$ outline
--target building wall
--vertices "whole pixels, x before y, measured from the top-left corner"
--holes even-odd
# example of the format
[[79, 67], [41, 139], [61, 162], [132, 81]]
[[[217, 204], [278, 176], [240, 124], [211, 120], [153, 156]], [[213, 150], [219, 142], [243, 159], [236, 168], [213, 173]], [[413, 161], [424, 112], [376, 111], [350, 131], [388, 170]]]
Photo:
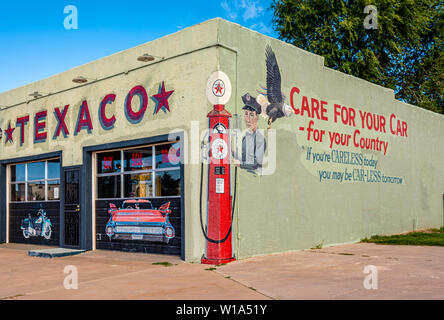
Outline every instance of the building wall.
[[[168, 134], [172, 132], [190, 132], [193, 125], [202, 131], [207, 125], [206, 113], [211, 109], [205, 94], [205, 86], [209, 74], [218, 69], [217, 53], [217, 21], [209, 21], [168, 36], [87, 64], [40, 81], [0, 94], [0, 126], [4, 131], [0, 146], [0, 160], [37, 155], [61, 150], [63, 154], [63, 166], [83, 165], [83, 148], [91, 146]], [[198, 190], [199, 166], [186, 164], [184, 171], [185, 177], [184, 189], [187, 196], [185, 204], [185, 225], [187, 229], [185, 233], [185, 259], [190, 260], [200, 258], [204, 245], [200, 237], [200, 226], [198, 222]], [[147, 94], [147, 109], [140, 121], [136, 124], [129, 121], [125, 113], [125, 101], [129, 92], [136, 86], [142, 86]], [[116, 119], [113, 128], [107, 130], [102, 127], [99, 118], [99, 105], [107, 94], [115, 94], [115, 101], [106, 105], [106, 117], [110, 118], [114, 115]], [[165, 91], [175, 90], [168, 99], [170, 110], [163, 108], [156, 113], [156, 102], [153, 96], [161, 91], [162, 82], [165, 86]], [[69, 134], [65, 137], [62, 130], [57, 138], [53, 138], [58, 124], [55, 107], [62, 113], [66, 105], [69, 105], [65, 120]], [[86, 100], [91, 120], [92, 130], [86, 125], [75, 135], [75, 128], [80, 118], [87, 119], [87, 115], [80, 112]], [[35, 142], [35, 115], [42, 111], [47, 111], [46, 116], [37, 120], [45, 126], [37, 133], [42, 134], [46, 132], [47, 137], [40, 142]], [[166, 59], [145, 63], [137, 61], [137, 57], [147, 52]], [[81, 85], [73, 83], [72, 79], [79, 76], [100, 80]], [[16, 122], [17, 118], [29, 116], [29, 120], [24, 127], [23, 144], [21, 138], [20, 126]], [[140, 107], [140, 99], [135, 95], [132, 102], [132, 108], [136, 113]], [[13, 129], [12, 141], [7, 141], [6, 131], [10, 122]], [[45, 96], [35, 100], [28, 95], [36, 90]], [[199, 143], [196, 143], [197, 155], [199, 155]], [[81, 191], [90, 196], [87, 190]], [[92, 208], [85, 208], [90, 212]]]
[[[241, 97], [248, 92], [254, 97], [265, 91], [266, 83], [265, 47], [270, 45], [277, 58], [282, 80], [282, 90], [290, 107], [293, 96], [293, 106], [299, 113], [277, 119], [268, 131], [266, 120], [260, 117], [258, 123], [267, 143], [264, 167], [259, 175], [239, 168], [233, 229], [234, 254], [238, 258], [283, 251], [310, 248], [320, 244], [325, 245], [352, 242], [374, 234], [393, 233], [424, 227], [438, 227], [443, 225], [444, 163], [444, 147], [441, 141], [444, 136], [444, 117], [395, 100], [392, 91], [324, 67], [323, 58], [220, 19], [214, 19], [171, 35], [90, 63], [44, 80], [0, 94], [0, 107], [17, 105], [0, 111], [0, 126], [4, 131], [10, 122], [14, 128], [13, 142], [6, 142], [5, 131], [0, 144], [0, 160], [36, 155], [63, 150], [63, 166], [82, 165], [82, 149], [96, 145], [163, 135], [176, 131], [184, 132], [184, 206], [185, 260], [198, 263], [206, 248], [199, 217], [200, 185], [204, 186], [203, 202], [204, 224], [206, 209], [206, 168], [201, 178], [199, 162], [201, 135], [208, 124], [207, 114], [212, 108], [205, 95], [206, 81], [213, 71], [222, 70], [230, 77], [233, 90], [226, 109], [233, 114], [232, 127], [240, 123], [237, 150], [241, 150], [245, 127]], [[335, 132], [353, 135], [358, 128], [362, 137], [382, 140], [388, 143], [387, 152], [363, 150], [353, 146], [330, 146], [328, 132]], [[147, 91], [147, 111], [138, 124], [128, 121], [124, 107], [126, 98], [131, 89], [139, 85]], [[362, 128], [359, 111], [382, 115], [386, 121], [386, 133]], [[332, 152], [368, 158], [379, 162], [374, 167], [332, 162]], [[106, 117], [116, 116], [113, 129], [104, 130], [99, 120], [99, 105], [107, 94], [116, 94], [115, 102], [106, 106]], [[308, 117], [308, 110], [301, 110], [304, 95], [310, 105], [312, 98], [324, 102], [326, 120]], [[335, 104], [353, 108], [355, 115], [355, 125], [345, 125], [334, 121]], [[356, 181], [353, 175], [346, 181], [320, 180], [319, 172], [343, 174], [373, 170], [363, 181]], [[34, 120], [36, 113], [47, 110], [43, 132], [47, 132], [46, 141], [34, 143]], [[74, 136], [81, 106], [86, 99], [93, 128], [89, 133], [86, 127]], [[166, 91], [175, 90], [169, 99], [170, 112], [164, 109], [155, 112], [156, 103], [151, 96], [159, 93], [163, 82]], [[69, 104], [65, 123], [70, 135], [53, 138], [57, 125], [55, 107], [61, 110]], [[391, 135], [389, 124], [391, 114], [407, 124], [407, 136]], [[167, 58], [144, 66], [135, 59], [146, 52]], [[306, 139], [310, 121], [313, 129], [326, 131], [322, 142]], [[20, 144], [20, 127], [16, 125], [16, 119], [27, 115], [30, 119], [24, 130], [24, 143]], [[384, 174], [402, 180], [402, 184], [367, 181]], [[84, 85], [72, 84], [72, 78], [80, 76], [102, 80]], [[26, 103], [29, 94], [34, 91], [54, 94]], [[312, 163], [314, 153], [330, 156], [330, 161]], [[138, 97], [133, 98], [133, 110], [138, 111]]]
[[[240, 258], [263, 254], [352, 242], [377, 234], [390, 234], [428, 227], [439, 227], [443, 224], [444, 165], [444, 116], [395, 100], [393, 91], [325, 67], [321, 57], [231, 23], [220, 21], [219, 38], [222, 44], [237, 51], [237, 73], [232, 54], [226, 50], [221, 56], [221, 70], [225, 70], [236, 83], [236, 92], [230, 102], [241, 116], [242, 127], [244, 131], [242, 95], [248, 92], [255, 98], [267, 87], [265, 46], [270, 45], [276, 56], [282, 80], [282, 91], [289, 106], [293, 106], [300, 113], [277, 119], [268, 131], [266, 120], [259, 117], [259, 129], [263, 130], [267, 143], [268, 160], [275, 160], [275, 166], [272, 161], [265, 162], [263, 174], [254, 175], [244, 170], [239, 171], [237, 214], [235, 219], [236, 245], [236, 255]], [[383, 140], [387, 145], [387, 150], [362, 150], [353, 143], [355, 131], [359, 129], [358, 140], [365, 138]], [[366, 112], [379, 119], [385, 118], [385, 132], [362, 127], [360, 112]], [[349, 144], [330, 145], [329, 133], [350, 134]], [[337, 108], [339, 115], [335, 123], [335, 104], [348, 107], [344, 110], [344, 121], [347, 114], [355, 112], [355, 122], [341, 121], [341, 108]], [[308, 128], [311, 119], [313, 129], [326, 131], [322, 141], [315, 141], [312, 133], [308, 141]], [[324, 101], [325, 113], [318, 106], [319, 120], [316, 112], [309, 113], [312, 98], [319, 102]], [[338, 155], [360, 158], [361, 163], [338, 163]], [[303, 96], [307, 97], [308, 106], [302, 114]], [[314, 153], [325, 156], [313, 162]], [[390, 122], [393, 122], [395, 134], [391, 133]], [[347, 171], [347, 180], [339, 176]], [[324, 172], [326, 179], [320, 180], [320, 173]], [[360, 181], [360, 169], [365, 174]], [[373, 160], [364, 165], [364, 159]], [[400, 132], [396, 131], [400, 119]], [[396, 179], [386, 179], [387, 175]]]
[[[183, 31], [90, 63], [38, 82], [0, 94], [0, 127], [6, 129], [10, 120], [12, 128], [16, 127], [16, 117], [30, 116], [24, 132], [25, 140], [23, 144], [17, 143], [20, 138], [20, 128], [16, 128], [13, 134], [13, 143], [0, 143], [0, 159], [44, 153], [55, 149], [64, 151], [63, 166], [82, 164], [82, 154], [71, 150], [79, 150], [83, 147], [100, 143], [134, 139], [155, 134], [159, 135], [167, 133], [179, 126], [188, 125], [195, 118], [194, 114], [202, 108], [202, 101], [206, 101], [205, 92], [201, 85], [206, 83], [207, 75], [216, 69], [217, 64], [214, 45], [216, 40], [214, 24], [206, 23]], [[130, 90], [137, 85], [143, 86], [148, 94], [148, 108], [140, 122], [135, 124], [127, 120], [124, 108], [125, 100]], [[107, 94], [116, 94], [116, 100], [106, 108], [106, 113], [109, 118], [114, 114], [117, 119], [113, 129], [107, 131], [101, 127], [98, 114], [99, 104]], [[34, 129], [34, 114], [47, 109], [46, 124], [47, 140], [40, 143], [33, 143]], [[73, 134], [79, 115], [79, 110], [84, 100], [87, 100], [93, 128], [89, 134], [85, 128], [77, 135]], [[163, 81], [166, 91], [175, 90], [169, 101], [171, 108], [170, 112], [162, 110], [155, 114], [155, 102], [151, 96], [158, 93]], [[57, 139], [52, 139], [58, 123], [53, 112], [56, 107], [61, 110], [69, 104], [66, 120], [69, 136], [64, 138], [62, 133]], [[147, 52], [168, 58], [154, 63], [140, 63], [136, 57]], [[101, 80], [87, 85], [77, 85], [71, 80], [79, 75]], [[35, 90], [44, 93], [58, 93], [34, 100], [28, 95]], [[135, 96], [133, 103], [134, 112], [138, 110], [138, 100]], [[125, 74], [126, 70], [148, 65]], [[3, 107], [17, 104], [17, 106], [7, 109]], [[29, 99], [33, 100], [28, 103], [19, 103]]]

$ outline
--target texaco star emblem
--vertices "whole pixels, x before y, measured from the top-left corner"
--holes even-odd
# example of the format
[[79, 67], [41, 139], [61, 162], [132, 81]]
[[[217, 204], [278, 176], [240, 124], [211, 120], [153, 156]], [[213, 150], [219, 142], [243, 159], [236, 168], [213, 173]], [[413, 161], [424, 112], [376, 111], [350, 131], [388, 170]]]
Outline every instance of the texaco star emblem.
[[212, 87], [213, 94], [218, 97], [222, 97], [225, 93], [225, 85], [223, 81], [219, 79], [215, 81]]
[[222, 138], [219, 138], [215, 139], [212, 145], [212, 155], [214, 159], [221, 160], [225, 158], [227, 156], [228, 152], [228, 147], [225, 141], [226, 140], [220, 139]]

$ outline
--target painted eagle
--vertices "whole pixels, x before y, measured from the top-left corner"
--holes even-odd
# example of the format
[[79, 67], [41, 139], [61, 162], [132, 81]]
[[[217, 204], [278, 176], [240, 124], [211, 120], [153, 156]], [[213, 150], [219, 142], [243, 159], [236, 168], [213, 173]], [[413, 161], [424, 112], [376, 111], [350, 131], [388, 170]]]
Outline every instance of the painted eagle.
[[261, 115], [265, 118], [268, 116], [268, 129], [270, 129], [272, 123], [278, 118], [291, 116], [293, 113], [290, 106], [284, 103], [284, 96], [281, 90], [281, 75], [275, 54], [269, 44], [266, 48], [266, 66], [267, 70], [266, 81], [267, 98], [262, 95], [258, 95], [257, 102], [261, 105], [262, 109]]

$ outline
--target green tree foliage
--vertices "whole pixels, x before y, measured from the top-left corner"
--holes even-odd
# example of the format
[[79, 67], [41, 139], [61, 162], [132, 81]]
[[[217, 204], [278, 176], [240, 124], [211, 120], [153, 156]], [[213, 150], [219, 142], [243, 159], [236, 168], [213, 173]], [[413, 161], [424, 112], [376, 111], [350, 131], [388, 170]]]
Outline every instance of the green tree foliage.
[[[324, 57], [326, 66], [392, 89], [398, 99], [439, 113], [444, 114], [443, 87], [444, 62], [443, 43], [443, 3], [438, 0], [343, 0], [273, 0], [270, 8], [273, 12], [273, 26], [279, 35], [279, 38], [296, 46]], [[368, 5], [374, 5], [377, 9], [377, 29], [364, 29], [364, 20], [367, 15], [363, 9]]]

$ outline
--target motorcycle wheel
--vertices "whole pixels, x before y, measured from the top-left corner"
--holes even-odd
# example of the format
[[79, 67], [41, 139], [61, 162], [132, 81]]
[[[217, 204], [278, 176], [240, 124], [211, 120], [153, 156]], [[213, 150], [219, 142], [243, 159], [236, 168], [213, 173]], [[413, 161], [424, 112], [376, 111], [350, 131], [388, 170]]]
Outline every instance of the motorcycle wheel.
[[46, 224], [44, 228], [43, 237], [48, 240], [50, 240], [52, 232], [51, 226], [48, 224]]
[[23, 230], [23, 234], [24, 238], [29, 239], [30, 238], [30, 234], [28, 230], [24, 229]]

